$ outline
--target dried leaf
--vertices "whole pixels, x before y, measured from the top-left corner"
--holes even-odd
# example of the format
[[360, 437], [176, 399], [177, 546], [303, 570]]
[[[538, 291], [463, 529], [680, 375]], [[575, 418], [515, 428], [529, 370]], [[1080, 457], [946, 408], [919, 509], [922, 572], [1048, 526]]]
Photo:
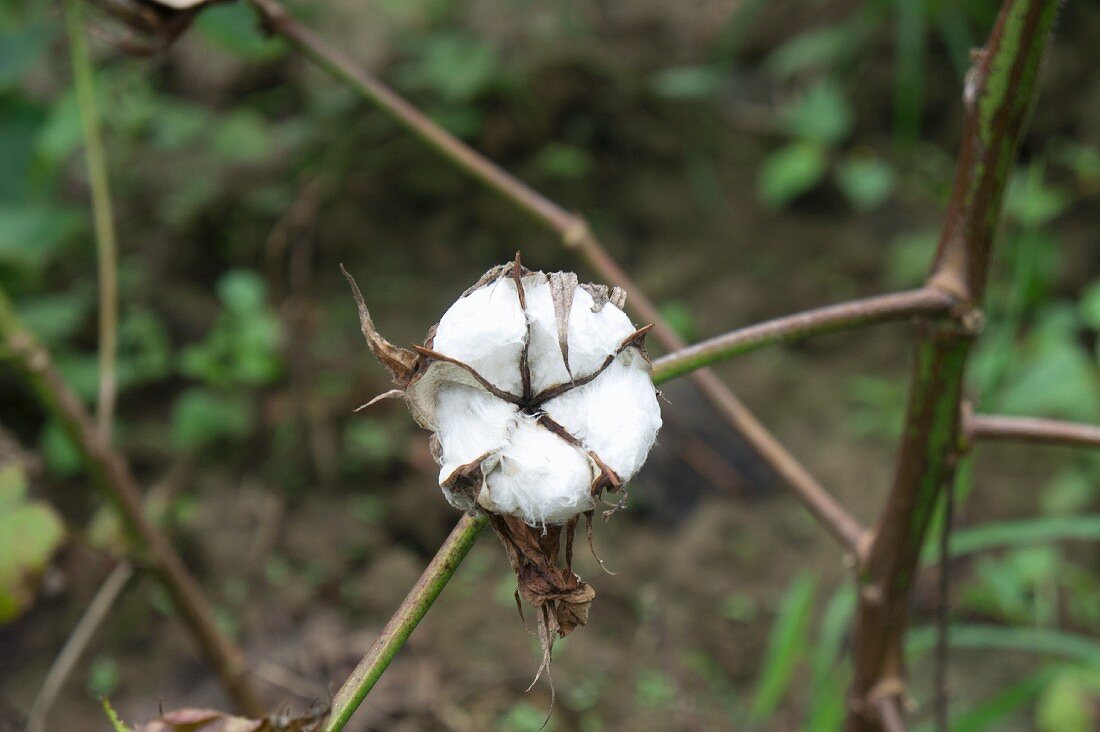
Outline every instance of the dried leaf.
[[318, 732], [327, 709], [294, 717], [283, 715], [276, 715], [257, 720], [240, 717], [215, 710], [195, 708], [185, 708], [168, 712], [145, 724], [135, 728], [134, 732]]
[[374, 325], [362, 295], [354, 279], [341, 263], [340, 267], [352, 290], [357, 305], [361, 329], [370, 349], [375, 356], [390, 372], [395, 382], [404, 389], [416, 371], [419, 363], [419, 357], [411, 351], [395, 346], [379, 334]]

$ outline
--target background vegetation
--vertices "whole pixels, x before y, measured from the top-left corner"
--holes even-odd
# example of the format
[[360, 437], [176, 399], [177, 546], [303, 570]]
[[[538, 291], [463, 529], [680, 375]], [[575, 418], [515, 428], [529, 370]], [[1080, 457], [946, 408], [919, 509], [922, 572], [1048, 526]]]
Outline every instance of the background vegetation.
[[[347, 673], [455, 520], [438, 494], [426, 440], [399, 404], [355, 414], [350, 409], [389, 387], [363, 347], [338, 262], [356, 273], [378, 321], [393, 340], [411, 343], [480, 272], [521, 250], [528, 265], [544, 270], [579, 266], [551, 237], [441, 161], [346, 89], [259, 31], [244, 5], [212, 7], [166, 55], [142, 61], [92, 43], [120, 241], [119, 411], [115, 437], [154, 492], [148, 505], [188, 559], [272, 694], [300, 707]], [[297, 15], [402, 91], [446, 127], [563, 204], [582, 211], [687, 340], [817, 304], [919, 284], [928, 268], [959, 142], [962, 76], [996, 9], [986, 3], [907, 0], [856, 2], [536, 3], [525, 0], [423, 0], [292, 6]], [[772, 728], [834, 729], [842, 717], [845, 676], [838, 664], [853, 601], [837, 552], [685, 383], [670, 386], [662, 442], [631, 493], [632, 505], [597, 533], [602, 557], [618, 575], [602, 579], [590, 626], [560, 644], [554, 671], [560, 698], [549, 728], [565, 730]], [[1100, 585], [1096, 544], [1061, 538], [1097, 536], [1099, 458], [1084, 451], [985, 446], [963, 465], [956, 546], [952, 680], [959, 729], [1094, 729], [1100, 690]], [[1100, 423], [1099, 87], [1087, 62], [1100, 35], [1097, 7], [1079, 1], [1063, 8], [1030, 132], [1010, 188], [983, 335], [971, 365], [969, 391], [980, 410]], [[81, 131], [62, 19], [53, 2], [0, 0], [0, 282], [83, 398], [96, 396], [96, 263]], [[47, 668], [125, 540], [81, 472], [75, 450], [13, 373], [0, 373], [0, 717], [25, 714]], [[755, 354], [721, 367], [720, 374], [863, 521], [871, 521], [890, 481], [910, 358], [909, 329], [893, 326]], [[537, 646], [515, 618], [512, 573], [492, 541], [481, 542], [356, 720], [363, 728], [537, 730], [550, 700], [542, 687], [522, 695], [538, 660]], [[226, 705], [157, 586], [142, 577], [124, 593], [50, 716], [57, 729], [88, 729], [104, 693], [128, 720], [150, 718], [158, 706]], [[916, 588], [913, 681], [918, 720], [931, 699], [929, 655], [936, 577], [929, 569]], [[1029, 523], [996, 533], [988, 525], [1026, 517]], [[593, 558], [579, 557], [582, 576], [600, 571]]]

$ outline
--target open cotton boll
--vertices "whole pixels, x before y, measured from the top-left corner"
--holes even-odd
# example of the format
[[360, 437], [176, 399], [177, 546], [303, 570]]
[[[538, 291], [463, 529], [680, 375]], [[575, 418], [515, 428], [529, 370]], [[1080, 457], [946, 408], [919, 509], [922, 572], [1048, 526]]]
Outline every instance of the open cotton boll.
[[585, 454], [541, 425], [531, 415], [521, 415], [507, 445], [499, 455], [495, 466], [486, 476], [486, 483], [477, 500], [483, 508], [493, 513], [517, 516], [532, 526], [560, 524], [585, 511], [594, 509], [595, 504], [591, 489], [593, 474], [590, 462]]
[[433, 350], [463, 362], [499, 389], [517, 395], [523, 391], [519, 362], [527, 332], [526, 321], [513, 283], [506, 279], [500, 279], [459, 298], [445, 313], [438, 324], [432, 346]]
[[[499, 399], [480, 388], [456, 384], [448, 384], [438, 390], [436, 400], [435, 420], [438, 426], [437, 436], [439, 440], [441, 470], [439, 475], [440, 485], [444, 484], [458, 468], [499, 451], [504, 447], [510, 434], [515, 427], [518, 410], [517, 406]], [[450, 492], [444, 493], [451, 499]]]
[[625, 482], [636, 474], [644, 462], [662, 424], [659, 406], [649, 372], [648, 363], [635, 348], [627, 348], [597, 377], [588, 383], [566, 392], [543, 405], [546, 414], [596, 454]]

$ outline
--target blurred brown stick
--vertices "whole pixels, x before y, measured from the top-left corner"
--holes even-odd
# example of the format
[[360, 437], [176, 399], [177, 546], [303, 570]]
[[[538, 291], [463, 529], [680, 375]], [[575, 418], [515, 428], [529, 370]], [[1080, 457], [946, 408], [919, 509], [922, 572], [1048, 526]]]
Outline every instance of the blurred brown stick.
[[[421, 140], [456, 166], [516, 205], [557, 234], [565, 247], [576, 250], [606, 283], [620, 287], [628, 293], [628, 305], [641, 320], [654, 325], [653, 335], [669, 351], [679, 350], [686, 345], [667, 323], [656, 307], [615, 261], [592, 232], [584, 218], [566, 211], [499, 167], [439, 126], [401, 96], [359, 67], [353, 60], [331, 47], [326, 41], [292, 17], [277, 0], [248, 0], [260, 15], [269, 32], [282, 36], [321, 66], [350, 85]], [[691, 373], [692, 380], [725, 419], [756, 453], [771, 468], [836, 539], [849, 551], [857, 552], [866, 531], [769, 431], [712, 371], [703, 369]]]
[[1008, 441], [1052, 445], [1087, 447], [1100, 447], [1100, 426], [1049, 419], [978, 414], [968, 414], [964, 412], [963, 421], [964, 433], [970, 441]]
[[211, 605], [173, 547], [144, 514], [140, 491], [126, 461], [104, 438], [82, 402], [70, 389], [53, 364], [50, 354], [20, 322], [13, 305], [4, 293], [0, 290], [0, 340], [6, 347], [5, 352], [24, 375], [42, 402], [61, 425], [82, 454], [89, 473], [97, 485], [115, 504], [128, 530], [148, 556], [149, 565], [167, 589], [175, 607], [196, 639], [208, 661], [217, 671], [228, 695], [244, 713], [257, 717], [264, 715], [264, 705], [249, 678], [242, 651], [218, 628]]

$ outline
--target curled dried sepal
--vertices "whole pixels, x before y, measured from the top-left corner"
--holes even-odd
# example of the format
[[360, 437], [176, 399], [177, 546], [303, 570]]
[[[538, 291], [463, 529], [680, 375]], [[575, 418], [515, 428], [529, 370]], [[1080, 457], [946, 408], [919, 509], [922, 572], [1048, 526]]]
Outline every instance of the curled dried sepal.
[[358, 314], [362, 333], [372, 353], [390, 372], [395, 382], [403, 388], [407, 386], [417, 369], [419, 360], [416, 353], [396, 346], [380, 335], [374, 325], [362, 295], [355, 280], [341, 263], [340, 269], [350, 286], [358, 309]]

